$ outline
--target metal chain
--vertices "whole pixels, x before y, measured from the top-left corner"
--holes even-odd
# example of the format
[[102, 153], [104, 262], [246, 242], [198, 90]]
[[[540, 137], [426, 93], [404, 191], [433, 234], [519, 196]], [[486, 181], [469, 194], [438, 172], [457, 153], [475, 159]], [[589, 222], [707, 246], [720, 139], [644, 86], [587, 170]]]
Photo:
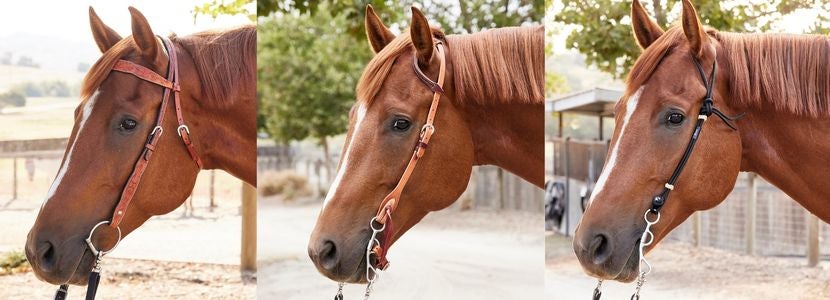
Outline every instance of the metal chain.
[[603, 281], [602, 279], [599, 279], [595, 288], [592, 298], [594, 300], [600, 300], [602, 294], [601, 289], [601, 288]]
[[[652, 271], [652, 267], [645, 257], [645, 248], [653, 243], [655, 238], [653, 233], [650, 228], [659, 221], [661, 216], [659, 211], [648, 209], [643, 216], [646, 223], [646, 226], [640, 240], [639, 251], [639, 265], [638, 263], [639, 274], [634, 294], [631, 296], [631, 300], [639, 300], [640, 296], [640, 291], [646, 280], [646, 276]], [[653, 221], [648, 219], [650, 214], [655, 216]]]
[[94, 264], [93, 267], [92, 272], [98, 272], [100, 273], [102, 269], [101, 266], [102, 258], [104, 253], [99, 251], [97, 255], [96, 254], [96, 259]]
[[[364, 295], [364, 300], [368, 300], [370, 298], [373, 288], [374, 283], [378, 278], [380, 269], [373, 266], [371, 257], [373, 253], [373, 246], [380, 245], [380, 241], [378, 239], [378, 234], [382, 233], [385, 229], [386, 225], [378, 222], [375, 216], [370, 222], [370, 227], [372, 231], [366, 250], [366, 274], [367, 284]], [[334, 300], [343, 300], [343, 291], [344, 283], [341, 281], [338, 285], [338, 290]], [[381, 224], [378, 229], [375, 224]], [[389, 213], [387, 210], [387, 216], [390, 217]]]
[[372, 229], [372, 233], [366, 248], [366, 276], [367, 282], [371, 285], [377, 278], [379, 274], [379, 269], [373, 266], [371, 257], [373, 253], [373, 249], [376, 245], [380, 245], [380, 242], [377, 237], [385, 228], [386, 224], [381, 224], [381, 228], [376, 228], [375, 223], [380, 224], [374, 216], [370, 222], [370, 228]]
[[340, 282], [338, 284], [338, 289], [337, 293], [334, 298], [334, 300], [343, 300], [343, 288], [345, 284], [346, 283]]
[[364, 300], [368, 300], [369, 299], [371, 294], [373, 290], [373, 282], [371, 281], [367, 284], [364, 296]]

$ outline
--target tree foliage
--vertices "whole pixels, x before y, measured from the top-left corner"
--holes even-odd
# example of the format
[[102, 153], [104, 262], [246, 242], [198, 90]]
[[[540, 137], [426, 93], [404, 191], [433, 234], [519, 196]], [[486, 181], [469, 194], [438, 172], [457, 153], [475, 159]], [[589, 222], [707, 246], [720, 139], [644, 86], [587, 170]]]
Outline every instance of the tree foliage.
[[354, 39], [345, 32], [349, 22], [345, 15], [333, 16], [327, 12], [313, 15], [308, 14], [296, 15], [291, 14], [261, 19], [258, 26], [258, 81], [257, 90], [260, 108], [260, 128], [275, 140], [285, 143], [294, 140], [302, 140], [310, 137], [322, 141], [325, 137], [343, 133], [348, 125], [348, 111], [355, 98], [354, 89], [364, 64], [372, 56], [367, 43], [355, 43]]
[[265, 0], [257, 2], [257, 12], [260, 17], [275, 14], [317, 14], [321, 6], [326, 6], [325, 12], [334, 16], [344, 15], [348, 19], [356, 21], [346, 25], [348, 33], [359, 40], [364, 38], [363, 18], [366, 5], [371, 4], [375, 10], [387, 25], [393, 28], [406, 28], [409, 21], [409, 7], [416, 4], [435, 26], [439, 25], [447, 34], [476, 32], [488, 28], [511, 26], [516, 26], [526, 23], [539, 22], [544, 14], [544, 0], [479, 0], [435, 1], [401, 0], [397, 1], [385, 0], [362, 0], [358, 1], [338, 0], [313, 1], [305, 0]]
[[[344, 133], [348, 125], [348, 111], [355, 99], [354, 89], [364, 66], [372, 56], [363, 29], [366, 5], [371, 4], [387, 26], [398, 32], [408, 29], [411, 17], [409, 6], [420, 1], [411, 0], [397, 1], [355, 1], [335, 0], [319, 1], [268, 0], [256, 2], [259, 18], [258, 31], [258, 98], [260, 106], [258, 120], [259, 129], [279, 142], [286, 143], [290, 141], [313, 138], [324, 144], [326, 137]], [[423, 6], [419, 5], [433, 26], [439, 26], [447, 33], [462, 33], [479, 31], [484, 28], [510, 26], [541, 22], [543, 0], [474, 0], [454, 2], [430, 2]]]
[[[621, 79], [629, 71], [640, 51], [633, 37], [629, 19], [631, 5], [631, 1], [608, 0], [562, 0], [563, 8], [556, 14], [554, 21], [573, 26], [574, 30], [567, 36], [567, 47], [577, 50], [585, 56], [586, 62]], [[717, 0], [695, 0], [694, 4], [704, 24], [723, 31], [742, 32], [768, 31], [783, 16], [801, 9], [827, 6], [824, 0], [820, 4], [807, 0], [740, 1], [736, 0], [721, 1]], [[641, 1], [653, 18], [665, 29], [678, 20], [680, 16], [680, 0], [663, 0], [649, 1]], [[826, 32], [826, 19], [816, 21], [812, 31], [817, 33]]]
[[17, 91], [8, 91], [0, 94], [0, 108], [7, 106], [20, 107], [25, 106], [26, 102], [26, 97], [21, 92]]
[[193, 11], [194, 15], [194, 18], [200, 15], [208, 15], [215, 19], [220, 15], [245, 15], [252, 21], [256, 21], [256, 13], [254, 10], [253, 0], [210, 0], [208, 2], [195, 6]]

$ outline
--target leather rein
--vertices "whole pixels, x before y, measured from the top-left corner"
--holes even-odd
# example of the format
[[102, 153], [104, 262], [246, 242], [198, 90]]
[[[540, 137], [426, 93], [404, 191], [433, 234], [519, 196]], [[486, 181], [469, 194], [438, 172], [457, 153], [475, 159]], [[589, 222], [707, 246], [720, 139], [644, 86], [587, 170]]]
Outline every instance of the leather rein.
[[[674, 190], [676, 182], [686, 165], [691, 155], [700, 136], [704, 123], [710, 116], [714, 115], [721, 119], [731, 130], [736, 131], [737, 129], [733, 122], [743, 117], [743, 113], [733, 117], [728, 116], [714, 106], [713, 96], [715, 85], [715, 78], [717, 66], [717, 60], [713, 61], [712, 69], [708, 78], [698, 58], [692, 55], [692, 59], [706, 90], [706, 94], [701, 105], [692, 135], [689, 141], [680, 160], [669, 178], [665, 184], [662, 191], [652, 199], [650, 208], [645, 213], [644, 217], [646, 224], [645, 229], [640, 239], [639, 252], [639, 275], [636, 284], [635, 292], [631, 297], [632, 300], [639, 299], [640, 290], [645, 281], [645, 277], [652, 269], [651, 264], [645, 259], [644, 252], [645, 248], [654, 242], [654, 235], [650, 228], [660, 220], [660, 211], [667, 201], [670, 192]], [[599, 279], [593, 294], [593, 300], [599, 300], [602, 294], [600, 289], [603, 280]]]
[[[140, 79], [162, 87], [163, 93], [155, 124], [147, 139], [142, 151], [136, 162], [117, 203], [109, 221], [103, 221], [98, 223], [93, 227], [85, 241], [91, 252], [97, 257], [89, 278], [86, 299], [91, 300], [95, 298], [100, 277], [100, 265], [102, 257], [114, 250], [120, 242], [122, 237], [120, 225], [137, 190], [142, 177], [148, 165], [164, 131], [163, 124], [171, 93], [178, 126], [176, 130], [191, 157], [198, 167], [202, 170], [203, 164], [192, 143], [189, 129], [184, 120], [180, 98], [180, 90], [177, 55], [175, 45], [167, 38], [158, 35], [168, 55], [168, 73], [166, 78], [152, 70], [136, 63], [121, 59], [116, 62], [111, 70], [123, 73], [130, 74]], [[115, 244], [108, 250], [98, 249], [92, 241], [93, 234], [101, 225], [107, 225], [119, 234]], [[68, 290], [68, 284], [62, 284], [56, 293], [55, 300], [62, 300], [66, 298]]]
[[[420, 159], [425, 153], [431, 138], [435, 131], [434, 121], [441, 98], [444, 93], [443, 86], [446, 74], [446, 60], [444, 50], [444, 42], [440, 40], [435, 40], [434, 44], [440, 67], [437, 82], [430, 79], [421, 69], [418, 62], [417, 56], [413, 56], [413, 69], [416, 76], [423, 84], [433, 92], [433, 96], [426, 120], [420, 131], [419, 137], [412, 154], [398, 182], [394, 188], [382, 201], [376, 214], [370, 221], [370, 226], [372, 233], [367, 245], [366, 254], [366, 278], [368, 282], [363, 299], [368, 299], [372, 290], [372, 286], [380, 271], [386, 270], [390, 263], [386, 257], [389, 245], [383, 246], [377, 234], [383, 234], [382, 242], [389, 243], [394, 233], [392, 216], [400, 201], [401, 195]], [[342, 300], [342, 290], [344, 283], [340, 283], [336, 299]]]

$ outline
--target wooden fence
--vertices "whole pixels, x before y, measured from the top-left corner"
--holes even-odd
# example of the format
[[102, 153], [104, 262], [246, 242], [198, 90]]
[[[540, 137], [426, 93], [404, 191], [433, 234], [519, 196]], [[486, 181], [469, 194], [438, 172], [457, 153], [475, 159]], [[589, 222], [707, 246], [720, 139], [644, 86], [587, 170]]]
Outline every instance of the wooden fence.
[[[34, 165], [34, 161], [54, 166], [54, 168], [48, 167], [51, 172], [57, 172], [68, 142], [68, 138], [55, 138], [51, 139], [23, 140], [12, 140], [0, 141], [0, 160], [12, 160], [11, 168], [7, 170], [0, 170], [0, 172], [7, 172], [11, 174], [9, 183], [0, 182], [0, 186], [8, 184], [11, 188], [11, 200], [16, 200], [19, 195], [20, 178], [21, 168], [28, 167], [23, 165], [30, 163]], [[241, 212], [242, 218], [241, 261], [241, 270], [247, 272], [254, 272], [256, 268], [256, 200], [255, 188], [242, 183], [242, 195]], [[215, 190], [214, 184], [215, 170], [210, 170], [209, 192], [211, 207], [213, 207]]]
[[[779, 189], [752, 173], [741, 173], [732, 192], [722, 203], [713, 209], [696, 213], [673, 231], [669, 238], [689, 242], [699, 246], [707, 246], [747, 253], [751, 255], [780, 256], [806, 256], [808, 265], [815, 266], [823, 255], [830, 256], [830, 224], [822, 222]], [[575, 192], [590, 179], [597, 180], [602, 167], [607, 146], [604, 142], [571, 140], [571, 139], [554, 138], [547, 141], [553, 144], [553, 162], [548, 169], [547, 174], [556, 180], [567, 182], [566, 194], [575, 198]], [[569, 209], [568, 222], [570, 232], [581, 217], [581, 209]], [[569, 207], [578, 205], [578, 201], [569, 201]]]
[[[459, 209], [477, 208], [518, 210], [536, 212], [541, 212], [543, 208], [543, 190], [504, 170], [493, 166], [479, 166], [473, 168], [473, 172], [469, 183], [465, 192], [453, 206]], [[317, 192], [317, 196], [322, 197], [329, 184], [329, 180], [335, 174], [326, 174], [326, 169], [322, 165], [322, 161], [314, 155], [301, 155], [293, 148], [289, 146], [261, 146], [258, 150], [258, 172], [262, 173], [270, 171], [291, 170], [307, 177], [313, 190]], [[338, 157], [332, 156], [331, 161], [336, 164]], [[334, 173], [336, 167], [332, 167]]]

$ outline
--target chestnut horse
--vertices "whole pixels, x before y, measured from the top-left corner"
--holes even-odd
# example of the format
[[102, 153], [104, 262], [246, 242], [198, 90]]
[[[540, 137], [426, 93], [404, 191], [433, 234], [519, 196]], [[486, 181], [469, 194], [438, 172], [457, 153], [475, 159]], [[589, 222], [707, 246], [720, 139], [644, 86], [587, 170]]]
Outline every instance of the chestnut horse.
[[[830, 164], [830, 143], [818, 142], [830, 134], [830, 44], [825, 36], [782, 34], [741, 34], [720, 32], [702, 25], [691, 2], [683, 0], [682, 23], [665, 31], [650, 19], [639, 2], [634, 0], [631, 18], [636, 40], [644, 50], [629, 75], [625, 94], [616, 107], [616, 126], [605, 166], [574, 238], [574, 250], [586, 273], [601, 279], [632, 281], [638, 274], [638, 246], [646, 225], [643, 214], [653, 207], [653, 197], [665, 190], [673, 190], [662, 206], [660, 220], [650, 228], [656, 243], [696, 211], [710, 209], [724, 200], [732, 189], [740, 171], [755, 172], [779, 188], [825, 222], [830, 221], [830, 184], [826, 181]], [[700, 73], [715, 77], [711, 98], [715, 107], [727, 115], [746, 114], [743, 118], [734, 122], [713, 117], [702, 125], [697, 142], [675, 184], [667, 184], [673, 170], [679, 164], [698, 120], [698, 111], [703, 105], [706, 89]], [[655, 248], [654, 242], [646, 250]], [[698, 71], [696, 61], [703, 70]]]
[[[387, 195], [396, 188], [401, 177], [408, 177], [393, 216], [395, 226], [377, 239], [385, 250], [429, 212], [440, 210], [452, 204], [466, 188], [473, 165], [497, 165], [542, 188], [544, 175], [543, 28], [539, 26], [495, 29], [473, 34], [445, 36], [439, 29], [431, 29], [425, 16], [414, 7], [410, 31], [396, 36], [382, 23], [371, 7], [367, 7], [365, 23], [370, 47], [376, 54], [366, 67], [357, 86], [357, 101], [350, 113], [350, 124], [336, 176], [327, 194], [308, 247], [309, 255], [319, 271], [334, 281], [365, 284], [367, 265], [378, 263], [365, 258], [372, 231], [370, 223]], [[437, 80], [445, 63], [445, 79], [434, 121], [434, 133], [427, 149], [419, 143], [419, 133], [425, 124], [435, 93], [424, 82]], [[402, 175], [413, 154], [413, 148], [425, 151], [410, 176]]]
[[[156, 122], [163, 88], [131, 74], [111, 71], [118, 60], [125, 60], [142, 66], [164, 77], [168, 69], [168, 54], [143, 15], [131, 7], [132, 35], [124, 38], [102, 22], [90, 7], [90, 24], [95, 41], [103, 54], [84, 78], [81, 95], [82, 100], [75, 112], [75, 122], [62, 163], [28, 236], [26, 254], [38, 278], [53, 284], [85, 284], [95, 259], [84, 240], [98, 222], [109, 220], [137, 160]], [[178, 61], [181, 107], [191, 134], [192, 143], [204, 169], [222, 169], [250, 184], [254, 184], [256, 175], [255, 26], [247, 26], [226, 31], [204, 32], [182, 37], [170, 36]], [[161, 127], [166, 134], [162, 134], [136, 192], [120, 226], [120, 230], [127, 235], [152, 216], [166, 214], [179, 207], [191, 192], [200, 169], [177, 134], [177, 120], [171, 101]], [[99, 229], [92, 239], [99, 249], [110, 249], [118, 239], [114, 229]]]

